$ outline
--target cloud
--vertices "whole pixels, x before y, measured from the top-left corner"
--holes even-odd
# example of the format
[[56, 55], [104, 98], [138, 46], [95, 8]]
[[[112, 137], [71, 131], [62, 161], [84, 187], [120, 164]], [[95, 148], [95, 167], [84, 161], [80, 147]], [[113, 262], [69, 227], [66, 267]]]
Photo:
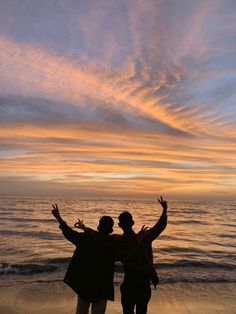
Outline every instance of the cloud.
[[[229, 85], [225, 86], [226, 76], [231, 75], [231, 85], [234, 86], [235, 74], [232, 70], [232, 61], [220, 75], [219, 70], [206, 72], [204, 67], [210, 67], [212, 63], [211, 51], [214, 51], [215, 45], [205, 40], [200, 44], [208, 49], [204, 54], [204, 59], [199, 58], [199, 51], [194, 49], [193, 45], [198, 45], [197, 35], [192, 44], [192, 50], [186, 49], [181, 44], [176, 45], [174, 54], [171, 47], [175, 42], [163, 39], [158, 45], [155, 41], [156, 33], [162, 35], [159, 28], [164, 22], [156, 9], [150, 22], [145, 24], [145, 28], [139, 32], [144, 41], [141, 52], [131, 51], [126, 51], [120, 61], [127, 66], [128, 71], [121, 67], [121, 71], [110, 69], [97, 59], [87, 59], [85, 64], [83, 54], [75, 61], [66, 55], [62, 56], [44, 48], [25, 43], [18, 43], [3, 37], [0, 42], [2, 64], [1, 68], [2, 82], [2, 93], [20, 95], [30, 97], [46, 97], [51, 100], [63, 101], [67, 103], [86, 108], [90, 106], [100, 108], [101, 103], [106, 104], [106, 111], [110, 106], [122, 108], [125, 112], [139, 111], [141, 115], [145, 115], [174, 129], [178, 129], [184, 132], [193, 134], [204, 133], [212, 135], [217, 124], [209, 125], [208, 120], [209, 111], [213, 113], [216, 118], [220, 118], [225, 92], [226, 94]], [[189, 15], [187, 21], [193, 29], [197, 29], [198, 36], [202, 39], [209, 11], [213, 25], [216, 19], [210, 8], [205, 5], [194, 13], [195, 6], [187, 7]], [[137, 17], [145, 16], [150, 8], [141, 13], [139, 5], [132, 13], [136, 18], [134, 24], [129, 26], [133, 35], [136, 24], [140, 26]], [[171, 21], [169, 27], [162, 32], [168, 36], [178, 19], [175, 15]], [[216, 60], [214, 64], [220, 63], [224, 57], [223, 52], [213, 55]], [[132, 46], [140, 46], [141, 42], [134, 37]], [[183, 21], [180, 25], [182, 33], [187, 29]], [[231, 102], [225, 110], [229, 111], [234, 110]], [[219, 101], [212, 111], [212, 107], [215, 103], [216, 93]], [[160, 10], [169, 12], [170, 8], [161, 8]], [[105, 37], [104, 41], [109, 43], [110, 39]], [[223, 135], [232, 136], [231, 131]], [[118, 28], [122, 35], [125, 31]], [[159, 17], [159, 22], [154, 24]], [[197, 32], [192, 30], [191, 34]], [[144, 40], [148, 40], [147, 45]], [[230, 95], [234, 94], [232, 90]]]
[[112, 193], [116, 190], [123, 191], [153, 192], [156, 186], [164, 191], [194, 190], [199, 191], [208, 190], [217, 193], [225, 182], [225, 191], [231, 191], [231, 187], [235, 182], [235, 85], [236, 81], [235, 62], [236, 45], [234, 27], [235, 21], [235, 1], [215, 1], [213, 7], [211, 1], [200, 2], [183, 0], [177, 1], [129, 1], [100, 1], [92, 5], [90, 1], [62, 2], [41, 2], [37, 4], [21, 1], [0, 4], [1, 29], [0, 38], [0, 143], [0, 175], [22, 176], [33, 182], [38, 180], [71, 184], [76, 184], [82, 180], [86, 190], [106, 191], [106, 186], [110, 187]]

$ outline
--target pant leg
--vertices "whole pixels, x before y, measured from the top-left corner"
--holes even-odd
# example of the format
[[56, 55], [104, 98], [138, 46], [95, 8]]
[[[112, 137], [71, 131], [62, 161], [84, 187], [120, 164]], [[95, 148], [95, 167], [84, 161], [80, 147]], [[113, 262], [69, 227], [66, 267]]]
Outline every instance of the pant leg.
[[130, 287], [127, 285], [124, 284], [124, 282], [121, 286], [120, 290], [121, 292], [121, 302], [123, 310], [123, 314], [134, 314], [135, 301], [133, 295], [132, 287]]
[[106, 310], [107, 302], [107, 300], [105, 299], [102, 300], [97, 302], [93, 302], [92, 305], [92, 307], [91, 314], [104, 314]]
[[134, 314], [134, 310], [136, 306], [136, 314], [146, 314], [147, 312], [148, 303], [151, 297], [151, 289], [149, 281], [149, 280], [144, 279], [146, 280], [140, 281], [136, 281], [135, 284], [133, 282], [123, 283], [121, 286], [121, 301], [123, 309], [123, 313], [126, 314]]
[[139, 296], [136, 305], [136, 314], [146, 314], [147, 312], [148, 303], [151, 297], [151, 288], [149, 284], [144, 288], [143, 286], [143, 292], [139, 294]]
[[76, 310], [76, 314], [88, 314], [90, 304], [91, 303], [87, 301], [82, 299], [79, 295], [78, 297], [77, 306]]

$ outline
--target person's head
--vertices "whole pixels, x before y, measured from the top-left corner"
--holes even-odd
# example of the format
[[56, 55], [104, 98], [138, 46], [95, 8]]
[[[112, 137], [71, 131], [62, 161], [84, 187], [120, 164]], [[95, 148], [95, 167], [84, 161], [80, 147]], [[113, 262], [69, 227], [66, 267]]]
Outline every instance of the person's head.
[[99, 224], [97, 228], [98, 231], [105, 234], [108, 234], [113, 232], [113, 228], [114, 222], [112, 218], [113, 217], [107, 216], [102, 216], [99, 221]]
[[123, 231], [131, 230], [133, 225], [134, 225], [134, 222], [132, 216], [129, 212], [126, 211], [122, 213], [119, 216], [119, 227], [123, 229]]

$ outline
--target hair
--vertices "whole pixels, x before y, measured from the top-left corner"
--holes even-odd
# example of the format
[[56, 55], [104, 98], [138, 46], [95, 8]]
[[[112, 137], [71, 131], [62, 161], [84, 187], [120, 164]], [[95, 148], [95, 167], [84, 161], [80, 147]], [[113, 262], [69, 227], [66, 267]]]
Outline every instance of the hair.
[[134, 223], [132, 215], [127, 211], [124, 212], [119, 215], [119, 226], [123, 229], [132, 228], [132, 227]]
[[102, 216], [99, 221], [99, 224], [97, 228], [99, 232], [105, 233], [108, 234], [113, 232], [113, 228], [114, 222], [111, 216]]

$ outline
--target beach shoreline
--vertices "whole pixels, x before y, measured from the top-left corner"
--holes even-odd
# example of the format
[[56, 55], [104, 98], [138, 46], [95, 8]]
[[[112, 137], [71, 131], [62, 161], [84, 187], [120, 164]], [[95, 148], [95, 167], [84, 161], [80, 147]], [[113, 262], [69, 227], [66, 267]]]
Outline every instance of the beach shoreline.
[[[190, 314], [200, 313], [209, 314], [218, 313], [231, 314], [235, 313], [236, 303], [235, 299], [236, 291], [236, 283], [218, 282], [220, 283], [182, 283], [160, 284], [156, 290], [152, 290], [152, 296], [148, 310], [148, 314]], [[76, 300], [76, 296], [71, 289], [62, 282], [33, 282], [24, 284], [0, 288], [0, 314], [7, 314], [72, 314], [75, 312]], [[119, 314], [123, 312], [121, 308], [119, 287], [115, 287], [115, 302], [108, 302], [107, 310], [106, 314]]]

